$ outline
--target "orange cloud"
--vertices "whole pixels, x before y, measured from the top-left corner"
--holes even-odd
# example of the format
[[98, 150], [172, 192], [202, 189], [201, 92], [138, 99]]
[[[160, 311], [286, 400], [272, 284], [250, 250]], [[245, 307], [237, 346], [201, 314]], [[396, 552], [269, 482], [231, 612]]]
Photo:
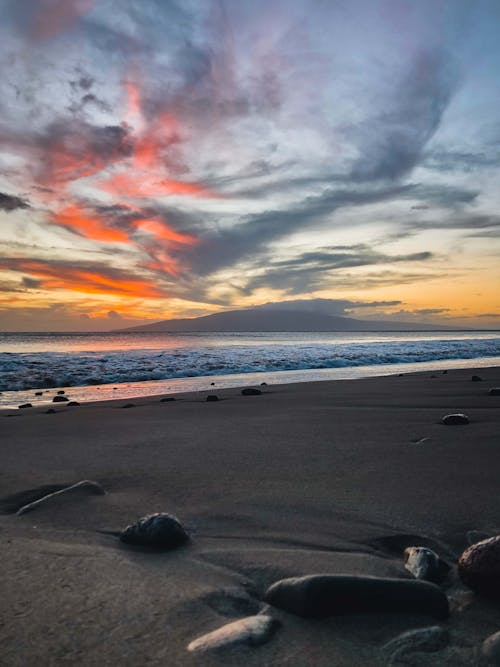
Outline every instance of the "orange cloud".
[[122, 197], [144, 198], [149, 197], [158, 197], [168, 195], [187, 195], [195, 197], [213, 198], [218, 196], [204, 186], [195, 182], [188, 182], [162, 178], [161, 176], [144, 173], [135, 173], [131, 171], [129, 172], [120, 172], [100, 182], [101, 189], [115, 196]]
[[40, 282], [42, 288], [69, 290], [91, 294], [131, 296], [141, 298], [155, 298], [164, 297], [165, 293], [156, 285], [145, 279], [131, 278], [128, 272], [110, 267], [91, 265], [72, 266], [69, 262], [59, 261], [50, 262], [20, 258], [0, 260], [0, 266], [16, 271], [26, 273], [37, 278]]
[[191, 235], [178, 232], [174, 230], [166, 224], [153, 219], [139, 219], [134, 221], [133, 225], [139, 230], [150, 234], [159, 240], [167, 241], [175, 244], [188, 245], [194, 245], [198, 243], [198, 239]]
[[31, 36], [40, 40], [46, 40], [54, 37], [67, 29], [93, 7], [95, 0], [31, 0], [33, 13], [31, 19]]
[[72, 204], [55, 214], [52, 218], [52, 222], [67, 228], [87, 238], [98, 241], [111, 242], [124, 242], [128, 241], [128, 235], [122, 231], [108, 226], [98, 217], [87, 214], [84, 208], [76, 204]]

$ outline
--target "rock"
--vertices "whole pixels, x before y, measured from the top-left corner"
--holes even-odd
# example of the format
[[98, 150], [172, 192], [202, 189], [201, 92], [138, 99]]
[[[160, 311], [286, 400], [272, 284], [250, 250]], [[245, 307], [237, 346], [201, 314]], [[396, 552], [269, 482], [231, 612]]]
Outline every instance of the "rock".
[[96, 482], [88, 480], [83, 480], [75, 484], [63, 488], [43, 496], [23, 506], [17, 510], [16, 515], [22, 515], [37, 508], [41, 505], [59, 498], [63, 495], [73, 494], [82, 492], [86, 495], [105, 495], [104, 489]]
[[414, 575], [415, 578], [436, 583], [440, 582], [444, 579], [450, 568], [448, 564], [443, 561], [436, 553], [427, 547], [419, 546], [411, 546], [404, 549], [405, 564], [405, 568]]
[[76, 401], [70, 401], [69, 403], [68, 401], [67, 407], [81, 406], [80, 405], [80, 403]]
[[63, 390], [58, 390], [57, 393], [57, 395], [64, 395], [65, 393], [65, 391]]
[[53, 408], [50, 408], [44, 412], [47, 414], [55, 414], [56, 412]]
[[214, 402], [219, 400], [218, 396], [213, 394], [209, 394], [211, 395], [207, 395], [206, 400], [208, 402]]
[[26, 403], [18, 406], [18, 409], [22, 409], [31, 408], [33, 407], [31, 403]]
[[66, 402], [70, 400], [66, 397], [61, 395], [57, 395], [53, 397], [52, 402], [56, 403], [57, 402]]
[[403, 612], [429, 614], [439, 619], [447, 618], [449, 614], [448, 598], [439, 587], [432, 583], [416, 580], [347, 575], [332, 575], [324, 574], [285, 579], [277, 582], [268, 589], [264, 599], [270, 604], [300, 616], [312, 618], [322, 618], [334, 615], [349, 613]]
[[471, 378], [472, 383], [473, 382], [477, 382], [482, 381], [482, 379], [481, 377], [477, 375], [473, 375]]
[[241, 394], [245, 396], [250, 396], [261, 395], [262, 393], [259, 389], [253, 388], [245, 388], [241, 390]]
[[267, 383], [266, 382], [262, 382], [261, 381], [260, 386], [267, 386]]
[[176, 401], [175, 397], [167, 396], [169, 397], [165, 397], [160, 400], [161, 403]]
[[484, 640], [481, 651], [483, 656], [488, 662], [488, 664], [496, 665], [500, 665], [500, 631], [491, 635]]
[[500, 387], [490, 388], [489, 393], [491, 395], [500, 396]]
[[265, 643], [273, 634], [279, 625], [277, 620], [268, 615], [253, 615], [227, 624], [207, 634], [201, 636], [191, 642], [188, 646], [188, 651], [197, 653], [222, 649], [232, 647], [236, 645], [256, 646]]
[[148, 547], [156, 549], [169, 550], [176, 548], [184, 544], [189, 540], [189, 536], [177, 518], [171, 514], [163, 513], [155, 513], [142, 518], [135, 523], [130, 525], [123, 530], [120, 535], [120, 540], [124, 543]]
[[405, 654], [416, 652], [436, 652], [445, 648], [449, 643], [449, 635], [448, 631], [440, 626], [435, 625], [424, 628], [420, 628], [404, 632], [385, 644], [382, 648], [382, 654], [386, 657], [387, 663], [387, 667], [391, 667], [397, 663]]
[[136, 407], [137, 406], [133, 403], [127, 403], [122, 406], [121, 405], [122, 409], [127, 409]]
[[446, 425], [462, 425], [469, 424], [469, 419], [465, 414], [461, 413], [454, 413], [452, 414], [448, 414], [444, 416], [441, 420], [442, 423]]
[[460, 577], [464, 584], [476, 592], [489, 597], [500, 597], [500, 534], [493, 537], [483, 540], [472, 545], [463, 552], [458, 561], [458, 572]]
[[211, 386], [215, 386], [215, 382], [211, 382], [211, 384], [210, 382]]
[[36, 391], [34, 395], [37, 396], [42, 396], [43, 394], [43, 392], [41, 391], [37, 392]]

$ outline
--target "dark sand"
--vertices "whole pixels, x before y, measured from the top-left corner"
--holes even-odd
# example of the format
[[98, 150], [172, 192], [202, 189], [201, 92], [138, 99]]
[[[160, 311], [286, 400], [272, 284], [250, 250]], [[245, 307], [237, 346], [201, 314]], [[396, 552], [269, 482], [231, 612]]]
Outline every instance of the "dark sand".
[[[403, 547], [427, 543], [452, 562], [467, 545], [466, 532], [500, 533], [500, 397], [488, 395], [489, 388], [500, 385], [500, 368], [396, 376], [345, 381], [262, 387], [262, 396], [242, 396], [237, 389], [217, 390], [220, 401], [207, 404], [204, 393], [179, 396], [175, 402], [159, 403], [159, 397], [70, 407], [54, 404], [55, 415], [36, 409], [0, 411], [1, 497], [41, 485], [96, 480], [109, 492], [105, 496], [66, 497], [21, 516], [0, 513], [1, 580], [0, 665], [23, 667], [57, 665], [161, 666], [218, 665], [321, 667], [388, 664], [380, 655], [380, 646], [404, 630], [436, 624], [433, 618], [407, 614], [354, 615], [309, 621], [275, 610], [283, 625], [266, 645], [199, 656], [188, 653], [185, 646], [196, 637], [262, 608], [261, 598], [267, 586], [280, 578], [315, 573], [336, 573], [410, 577], [403, 566]], [[451, 645], [438, 653], [416, 653], [403, 665], [480, 665], [478, 648], [485, 637], [500, 629], [500, 606], [469, 594], [453, 575], [446, 585], [452, 608], [450, 620], [442, 624], [450, 630]], [[106, 531], [117, 531], [141, 516], [158, 510], [176, 514], [192, 535], [192, 544], [170, 553], [150, 553], [127, 547]], [[472, 422], [466, 426], [443, 426], [440, 417], [449, 412], [467, 412]], [[470, 382], [475, 372], [485, 381]], [[124, 410], [121, 406], [132, 401], [135, 407]]]

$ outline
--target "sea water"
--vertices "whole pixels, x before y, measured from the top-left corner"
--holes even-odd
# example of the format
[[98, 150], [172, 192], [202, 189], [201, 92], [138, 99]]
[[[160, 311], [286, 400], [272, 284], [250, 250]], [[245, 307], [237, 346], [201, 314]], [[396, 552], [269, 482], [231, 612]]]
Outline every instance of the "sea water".
[[[217, 387], [232, 387], [263, 382], [278, 383], [352, 378], [422, 370], [500, 365], [500, 331], [442, 331], [436, 332], [243, 333], [41, 333], [0, 333], [0, 407], [12, 407], [29, 400], [33, 405], [52, 401], [53, 393], [45, 390], [71, 387], [71, 398], [85, 401], [201, 390]], [[42, 397], [34, 397], [34, 390], [44, 390]]]

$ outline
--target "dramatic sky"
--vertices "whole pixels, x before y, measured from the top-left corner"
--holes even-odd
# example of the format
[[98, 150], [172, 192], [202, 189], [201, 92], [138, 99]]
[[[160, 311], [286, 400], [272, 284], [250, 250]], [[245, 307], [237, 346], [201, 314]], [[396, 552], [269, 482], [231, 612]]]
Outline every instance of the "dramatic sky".
[[500, 328], [500, 0], [0, 0], [0, 330], [97, 330], [282, 301], [316, 300], [331, 313]]

